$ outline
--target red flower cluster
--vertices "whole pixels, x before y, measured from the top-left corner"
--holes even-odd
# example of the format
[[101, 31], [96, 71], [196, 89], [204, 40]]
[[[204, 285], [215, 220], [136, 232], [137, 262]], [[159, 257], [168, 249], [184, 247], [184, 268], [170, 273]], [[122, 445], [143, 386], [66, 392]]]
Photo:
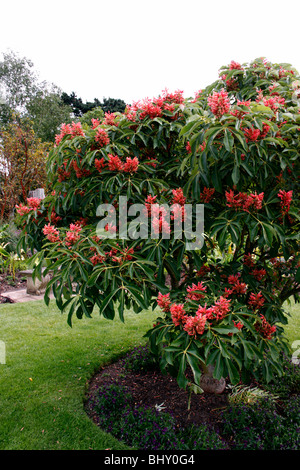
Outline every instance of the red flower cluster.
[[200, 194], [200, 202], [207, 203], [209, 203], [211, 200], [215, 192], [215, 190], [214, 188], [210, 188], [204, 187], [203, 191]]
[[232, 275], [228, 276], [228, 283], [234, 287], [229, 288], [231, 289], [226, 289], [226, 296], [233, 294], [245, 294], [247, 290], [247, 286], [246, 283], [240, 281], [239, 279], [241, 275], [240, 273], [235, 274], [237, 275]]
[[182, 91], [178, 90], [174, 93], [170, 93], [166, 90], [164, 90], [162, 95], [157, 98], [149, 99], [151, 98], [145, 98], [144, 100], [135, 102], [130, 106], [126, 107], [125, 113], [128, 119], [132, 121], [135, 121], [137, 113], [139, 113], [139, 118], [142, 120], [148, 117], [153, 118], [161, 116], [164, 110], [173, 112], [175, 109], [175, 103], [179, 104], [183, 103], [184, 99]]
[[261, 293], [260, 291], [258, 294], [251, 293], [249, 299], [248, 303], [254, 310], [262, 308], [264, 304], [265, 300], [265, 299]]
[[287, 192], [283, 190], [279, 190], [279, 193], [276, 195], [280, 198], [281, 202], [280, 201], [281, 206], [281, 210], [283, 214], [287, 214], [289, 212], [291, 203], [292, 201], [293, 192], [292, 190]]
[[230, 110], [230, 103], [229, 98], [227, 92], [223, 89], [222, 88], [221, 92], [214, 92], [213, 95], [208, 97], [208, 103], [210, 107], [213, 114], [218, 118], [219, 118]]
[[124, 164], [120, 158], [120, 157], [112, 155], [113, 154], [108, 154], [108, 163], [106, 163], [104, 158], [99, 159], [95, 159], [95, 166], [97, 170], [101, 173], [103, 169], [107, 166], [107, 168], [111, 171], [125, 172], [132, 173], [136, 172], [138, 170], [139, 162], [138, 158], [136, 157], [133, 158], [127, 157]]
[[194, 284], [193, 282], [192, 286], [188, 286], [187, 289], [188, 295], [186, 296], [186, 300], [198, 301], [204, 298], [204, 294], [200, 293], [202, 292], [206, 292], [207, 287], [202, 285], [204, 284], [202, 282], [198, 282], [198, 284]]
[[95, 138], [96, 141], [100, 147], [104, 147], [107, 146], [110, 142], [110, 140], [107, 133], [103, 128], [99, 128], [96, 133]]
[[259, 210], [262, 208], [262, 204], [264, 196], [264, 193], [256, 194], [256, 193], [248, 195], [245, 193], [240, 192], [235, 195], [233, 190], [229, 190], [231, 191], [225, 192], [227, 202], [226, 206], [237, 209], [241, 209], [247, 212], [251, 210]]
[[50, 225], [50, 222], [49, 224], [44, 226], [43, 231], [44, 234], [50, 242], [55, 243], [60, 241], [59, 235], [59, 231], [53, 226]]
[[265, 317], [261, 314], [260, 316], [261, 320], [261, 322], [257, 322], [255, 325], [255, 327], [256, 331], [260, 333], [265, 339], [271, 339], [274, 334], [276, 331], [276, 326], [271, 326], [270, 323], [268, 323]]
[[270, 130], [270, 126], [267, 124], [263, 124], [263, 128], [261, 132], [260, 129], [250, 128], [243, 129], [243, 130], [247, 144], [250, 141], [254, 142], [258, 140], [259, 139], [264, 139], [269, 131]]
[[27, 206], [22, 203], [19, 204], [21, 205], [16, 205], [16, 209], [19, 215], [25, 215], [32, 211], [35, 211], [39, 209], [40, 208], [41, 200], [42, 199], [31, 197], [33, 198], [27, 198]]
[[184, 324], [187, 318], [186, 313], [184, 309], [184, 305], [182, 304], [174, 304], [170, 306], [170, 311], [173, 322], [175, 326], [179, 326]]
[[274, 111], [276, 112], [278, 109], [280, 107], [285, 105], [285, 99], [277, 95], [276, 95], [269, 98], [265, 98], [264, 96], [263, 101], [264, 105], [270, 108]]
[[116, 120], [116, 116], [115, 113], [106, 112], [105, 114], [105, 118], [103, 122], [104, 125], [113, 126], [113, 125], [117, 127], [118, 125], [118, 123], [114, 120]]
[[261, 281], [264, 277], [266, 274], [266, 270], [264, 269], [254, 269], [251, 273], [255, 278], [256, 280]]
[[186, 317], [185, 323], [183, 327], [184, 331], [186, 331], [187, 332], [189, 336], [197, 337], [197, 335], [201, 335], [204, 333], [206, 321], [206, 316], [204, 315], [196, 314], [196, 316], [195, 317], [191, 316]]
[[67, 124], [63, 123], [61, 126], [61, 130], [59, 134], [55, 136], [55, 142], [57, 146], [66, 135], [71, 135], [72, 138], [76, 136], [83, 136], [85, 135], [80, 122], [76, 123], [72, 122], [72, 124]]
[[159, 292], [158, 296], [157, 301], [158, 306], [165, 312], [169, 312], [170, 310], [171, 301], [170, 300], [170, 295], [169, 293], [164, 295], [163, 294]]
[[81, 235], [79, 235], [82, 230], [82, 228], [80, 225], [74, 224], [70, 224], [70, 230], [66, 233], [65, 242], [66, 246], [70, 247], [71, 246], [73, 245], [79, 240], [80, 236]]
[[179, 189], [173, 189], [172, 192], [173, 195], [172, 204], [175, 204], [184, 205], [186, 201], [186, 197], [183, 195], [183, 191], [182, 188], [177, 188]]

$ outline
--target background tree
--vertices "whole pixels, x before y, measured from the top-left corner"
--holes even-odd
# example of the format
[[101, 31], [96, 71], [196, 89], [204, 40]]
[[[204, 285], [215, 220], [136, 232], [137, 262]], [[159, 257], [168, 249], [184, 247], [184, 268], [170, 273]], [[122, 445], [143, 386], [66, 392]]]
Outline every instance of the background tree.
[[49, 149], [49, 144], [44, 143], [36, 136], [29, 120], [15, 117], [14, 121], [10, 122], [6, 128], [0, 131], [1, 146], [0, 147], [0, 219], [7, 218], [13, 213], [16, 204], [27, 200], [29, 190], [33, 190], [39, 187], [45, 187], [47, 183], [46, 172], [46, 159]]
[[61, 98], [61, 92], [54, 84], [51, 89], [41, 89], [33, 96], [31, 98], [26, 107], [26, 114], [31, 121], [36, 135], [38, 137], [44, 142], [54, 142], [57, 133], [62, 122], [67, 123], [72, 123], [72, 108], [64, 104]]

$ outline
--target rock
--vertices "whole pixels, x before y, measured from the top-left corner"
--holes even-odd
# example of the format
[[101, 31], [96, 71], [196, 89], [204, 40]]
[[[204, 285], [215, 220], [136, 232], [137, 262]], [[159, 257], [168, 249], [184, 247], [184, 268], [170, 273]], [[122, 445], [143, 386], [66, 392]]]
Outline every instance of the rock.
[[217, 379], [213, 377], [213, 370], [214, 370], [212, 366], [208, 366], [208, 372], [201, 375], [199, 385], [202, 389], [204, 392], [209, 393], [222, 394], [225, 389], [226, 385], [226, 380], [222, 377], [221, 379]]

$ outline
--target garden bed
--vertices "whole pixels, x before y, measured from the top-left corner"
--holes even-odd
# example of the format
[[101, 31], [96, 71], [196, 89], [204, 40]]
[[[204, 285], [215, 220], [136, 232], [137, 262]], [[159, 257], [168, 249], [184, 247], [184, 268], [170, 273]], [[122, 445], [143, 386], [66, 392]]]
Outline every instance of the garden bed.
[[[282, 383], [281, 399], [269, 391], [258, 387], [255, 382], [249, 387], [256, 392], [256, 404], [245, 402], [234, 403], [230, 398], [233, 389], [228, 385], [222, 394], [201, 393], [195, 394], [179, 388], [175, 377], [162, 374], [158, 368], [150, 367], [129, 369], [125, 358], [103, 368], [94, 375], [90, 382], [85, 404], [86, 413], [98, 426], [134, 447], [149, 449], [150, 442], [155, 442], [156, 448], [163, 450], [172, 449], [170, 442], [163, 435], [164, 431], [170, 433], [174, 443], [174, 450], [186, 449], [193, 450], [232, 450], [236, 449], [255, 450], [299, 450], [300, 446], [299, 434], [300, 382], [299, 367], [292, 371]], [[172, 416], [171, 426], [168, 420], [164, 423], [157, 422], [152, 430], [152, 422], [160, 419], [162, 414]], [[145, 442], [142, 429], [138, 429], [142, 420], [146, 422], [144, 430], [154, 440]], [[142, 408], [154, 414], [148, 419], [140, 413]], [[111, 409], [111, 415], [106, 414], [116, 399], [116, 410]], [[126, 429], [129, 413], [131, 418], [130, 429]], [[138, 347], [126, 357], [130, 357], [134, 353], [138, 356]], [[162, 442], [157, 435], [159, 426], [161, 430]], [[122, 403], [124, 393], [131, 397]], [[136, 423], [132, 422], [135, 412], [138, 417]], [[137, 446], [138, 439], [142, 440], [142, 447]], [[116, 386], [117, 390], [109, 391], [111, 386]], [[141, 435], [131, 438], [130, 433]], [[174, 436], [178, 433], [180, 437], [176, 440]], [[187, 436], [181, 433], [187, 429]], [[117, 420], [123, 421], [119, 427]], [[118, 392], [121, 398], [118, 403]], [[188, 433], [193, 429], [192, 436]], [[191, 397], [189, 410], [189, 396]], [[273, 435], [277, 436], [273, 442]]]
[[17, 272], [14, 276], [10, 275], [6, 273], [0, 273], [0, 304], [2, 303], [6, 303], [8, 302], [13, 303], [13, 301], [7, 297], [6, 298], [5, 293], [13, 290], [17, 290], [26, 288], [27, 284], [27, 278]]

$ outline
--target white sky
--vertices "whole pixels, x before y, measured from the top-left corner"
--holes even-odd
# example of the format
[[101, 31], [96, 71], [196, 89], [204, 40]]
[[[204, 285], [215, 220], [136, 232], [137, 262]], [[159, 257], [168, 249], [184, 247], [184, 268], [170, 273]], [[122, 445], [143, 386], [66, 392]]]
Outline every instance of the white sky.
[[265, 57], [272, 62], [288, 62], [300, 72], [300, 41], [299, 36], [300, 0], [249, 0], [245, 2], [240, 0], [81, 0], [0, 0], [0, 56], [9, 49], [31, 60], [40, 79], [53, 83], [68, 93], [74, 92], [85, 101], [93, 101], [95, 97], [102, 101], [104, 97], [121, 98], [127, 103], [148, 97], [158, 96], [165, 87], [171, 92], [178, 89], [183, 90], [185, 97], [194, 96], [195, 92], [218, 79], [218, 69], [234, 60], [241, 63], [251, 61], [258, 57]]

